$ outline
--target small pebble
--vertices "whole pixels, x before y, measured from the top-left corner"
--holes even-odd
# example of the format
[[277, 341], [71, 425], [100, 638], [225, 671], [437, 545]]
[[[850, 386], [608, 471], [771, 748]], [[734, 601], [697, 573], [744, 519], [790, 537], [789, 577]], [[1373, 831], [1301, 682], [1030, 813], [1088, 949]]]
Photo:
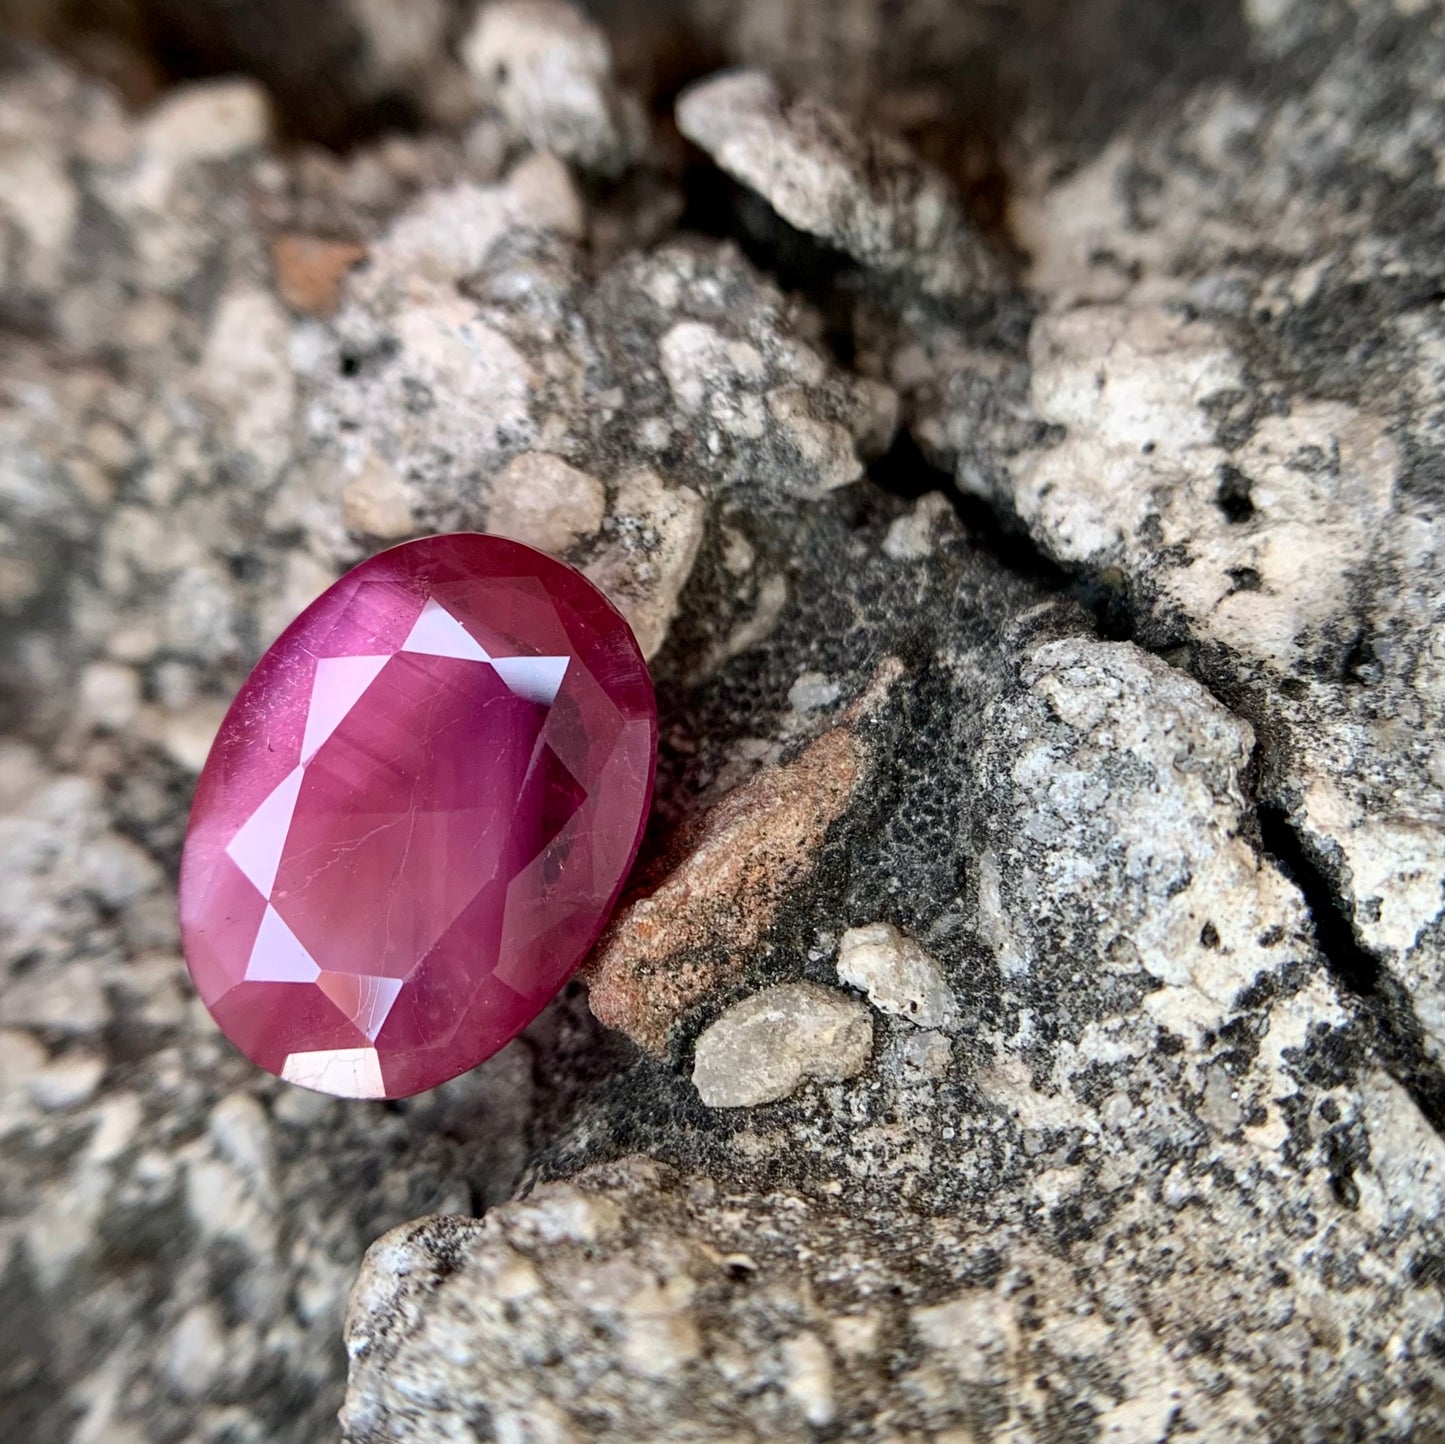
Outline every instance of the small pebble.
[[745, 1107], [775, 1101], [794, 1092], [806, 1080], [841, 1081], [854, 1076], [866, 1066], [872, 1050], [872, 1024], [865, 1006], [846, 995], [813, 983], [789, 983], [768, 988], [733, 1006], [706, 1030], [697, 1043], [693, 1081], [703, 1102], [710, 1107]]
[[921, 945], [889, 923], [879, 922], [848, 930], [840, 942], [837, 969], [841, 981], [866, 992], [871, 1002], [882, 1011], [907, 1019], [923, 1029], [944, 1028], [954, 1021], [957, 1006], [937, 961]]

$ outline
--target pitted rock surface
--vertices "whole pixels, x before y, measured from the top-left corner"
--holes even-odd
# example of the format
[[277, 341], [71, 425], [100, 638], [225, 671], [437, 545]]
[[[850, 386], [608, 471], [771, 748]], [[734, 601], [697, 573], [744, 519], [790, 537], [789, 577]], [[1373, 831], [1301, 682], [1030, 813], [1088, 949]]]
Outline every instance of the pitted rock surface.
[[[1233, 73], [1199, 84], [1163, 123], [1152, 108], [1079, 166], [1018, 141], [1013, 227], [1031, 260], [1025, 292], [997, 298], [986, 316], [938, 307], [926, 277], [899, 289], [896, 264], [882, 251], [847, 246], [848, 202], [836, 200], [807, 113], [791, 114], [739, 79], [717, 81], [681, 101], [681, 123], [792, 224], [818, 206], [806, 228], [850, 250], [866, 274], [848, 278], [860, 369], [887, 378], [900, 394], [905, 422], [922, 453], [1025, 528], [1046, 554], [1110, 594], [1150, 647], [1187, 649], [1191, 667], [1260, 728], [1263, 798], [1286, 821], [1349, 915], [1357, 946], [1386, 971], [1381, 997], [1397, 1032], [1420, 1041], [1438, 1066], [1445, 1039], [1445, 829], [1438, 805], [1445, 704], [1436, 645], [1445, 579], [1439, 475], [1439, 307], [1410, 300], [1438, 289], [1438, 183], [1424, 157], [1439, 146], [1431, 79], [1445, 50], [1439, 17], [1379, 3], [1353, 11], [1285, 5], [1251, 10]], [[771, 162], [733, 163], [727, 147], [767, 124]], [[909, 190], [910, 161], [896, 154], [887, 170], [900, 193]], [[1417, 137], [1421, 165], [1401, 162], [1401, 134]], [[1397, 46], [1400, 69], [1380, 66], [1378, 55]]]
[[[1314, 950], [1302, 897], [1250, 838], [1252, 730], [1186, 676], [1131, 645], [1068, 636], [1020, 646], [1016, 673], [971, 726], [969, 794], [979, 800], [962, 846], [971, 880], [953, 913], [930, 898], [913, 918], [960, 997], [955, 1040], [879, 1013], [876, 1060], [862, 1075], [752, 1110], [698, 1108], [674, 1074], [649, 1064], [583, 1112], [578, 1149], [642, 1145], [688, 1174], [580, 1175], [622, 1235], [608, 1265], [581, 1263], [564, 1240], [526, 1244], [527, 1316], [542, 1339], [578, 1300], [626, 1358], [627, 1300], [573, 1284], [579, 1273], [653, 1253], [675, 1261], [647, 1281], [668, 1304], [667, 1335], [689, 1345], [662, 1375], [612, 1370], [602, 1401], [583, 1387], [590, 1372], [570, 1349], [531, 1398], [557, 1426], [617, 1439], [666, 1415], [673, 1437], [809, 1438], [819, 1415], [864, 1438], [884, 1430], [1058, 1437], [1055, 1411], [1088, 1419], [1095, 1436], [1163, 1437], [1181, 1427], [1218, 1439], [1326, 1438], [1319, 1421], [1402, 1439], [1439, 1411], [1442, 1385], [1431, 1347], [1445, 1312], [1439, 1287], [1417, 1287], [1437, 1242], [1445, 1153], [1438, 1134], [1370, 1055], [1360, 1028]], [[533, 1206], [549, 1216], [552, 1184], [490, 1222], [427, 1221], [377, 1247], [353, 1304], [348, 1431], [358, 1441], [410, 1436], [408, 1379], [431, 1379], [422, 1415], [446, 1429], [476, 1398], [518, 1408], [514, 1378], [532, 1326], [474, 1306], [514, 1264], [506, 1242]], [[816, 921], [865, 907], [869, 884], [828, 876], [826, 866], [791, 905]], [[764, 1195], [717, 1197], [721, 1178], [767, 1179]], [[716, 1035], [735, 1007], [697, 1041], [697, 1069], [712, 1076]], [[775, 947], [768, 977], [797, 968], [805, 953]], [[771, 999], [793, 983], [750, 995], [773, 1016]], [[772, 1345], [743, 1343], [757, 1319]], [[724, 1388], [739, 1368], [755, 1387]], [[818, 1347], [782, 1348], [804, 1332]]]
[[[1440, 16], [1414, 3], [1001, 5], [934, 0], [570, 6], [329, 0], [187, 8], [149, 0], [106, 10], [102, 35], [18, 6], [70, 59], [5, 43], [0, 59], [0, 1024], [0, 1436], [46, 1441], [329, 1440], [345, 1390], [349, 1439], [1128, 1439], [1428, 1439], [1443, 1413], [1440, 698]], [[652, 660], [664, 719], [657, 815], [633, 893], [580, 984], [482, 1072], [401, 1106], [342, 1105], [264, 1080], [226, 1048], [181, 980], [173, 876], [191, 788], [226, 701], [268, 642], [346, 566], [408, 535], [488, 526], [557, 550], [617, 598]], [[709, 1108], [692, 1083], [701, 1038], [779, 988], [842, 999], [872, 1039], [767, 1103]]]

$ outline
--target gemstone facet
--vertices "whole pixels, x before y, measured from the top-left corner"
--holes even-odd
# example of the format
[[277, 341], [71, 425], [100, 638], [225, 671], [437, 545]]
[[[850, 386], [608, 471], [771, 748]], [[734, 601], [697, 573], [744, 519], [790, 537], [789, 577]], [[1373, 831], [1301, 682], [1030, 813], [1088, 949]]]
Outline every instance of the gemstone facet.
[[458, 534], [406, 543], [360, 564], [314, 602], [262, 657], [222, 724], [198, 785], [182, 860], [180, 903], [184, 954], [201, 997], [226, 1035], [259, 1066], [304, 1086], [348, 1097], [401, 1098], [454, 1078], [497, 1051], [531, 1021], [574, 971], [608, 920], [637, 852], [650, 807], [658, 720], [648, 671], [627, 623], [594, 586], [573, 569], [522, 544], [484, 535]]

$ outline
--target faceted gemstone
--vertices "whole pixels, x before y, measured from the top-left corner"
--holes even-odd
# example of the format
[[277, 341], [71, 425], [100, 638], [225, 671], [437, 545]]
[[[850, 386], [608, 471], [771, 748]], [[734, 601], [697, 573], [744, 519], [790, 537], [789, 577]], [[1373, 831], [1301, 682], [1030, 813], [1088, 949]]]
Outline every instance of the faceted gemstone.
[[357, 566], [306, 610], [263, 656], [223, 722], [198, 786], [182, 860], [180, 897], [183, 944], [193, 980], [223, 1032], [257, 1064], [293, 1082], [346, 1097], [403, 1097], [456, 1077], [496, 1051], [530, 1022], [576, 968], [612, 912], [640, 843], [653, 785], [657, 730], [654, 694], [644, 660], [625, 621], [594, 586], [574, 570], [520, 543], [463, 533], [406, 543]]

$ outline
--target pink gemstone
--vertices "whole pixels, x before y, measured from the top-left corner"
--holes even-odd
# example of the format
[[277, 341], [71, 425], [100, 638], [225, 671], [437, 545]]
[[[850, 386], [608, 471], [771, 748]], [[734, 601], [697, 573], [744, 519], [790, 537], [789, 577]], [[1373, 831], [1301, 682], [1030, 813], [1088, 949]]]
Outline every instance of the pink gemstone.
[[183, 854], [179, 895], [184, 950], [196, 987], [221, 1029], [253, 1062], [295, 1083], [342, 1096], [396, 1099], [450, 1080], [497, 1051], [532, 1020], [578, 966], [614, 907], [641, 840], [653, 787], [658, 722], [651, 680], [627, 622], [578, 572], [520, 543], [461, 533], [403, 544], [356, 567], [309, 607], [263, 656], [227, 714], [201, 776]]

